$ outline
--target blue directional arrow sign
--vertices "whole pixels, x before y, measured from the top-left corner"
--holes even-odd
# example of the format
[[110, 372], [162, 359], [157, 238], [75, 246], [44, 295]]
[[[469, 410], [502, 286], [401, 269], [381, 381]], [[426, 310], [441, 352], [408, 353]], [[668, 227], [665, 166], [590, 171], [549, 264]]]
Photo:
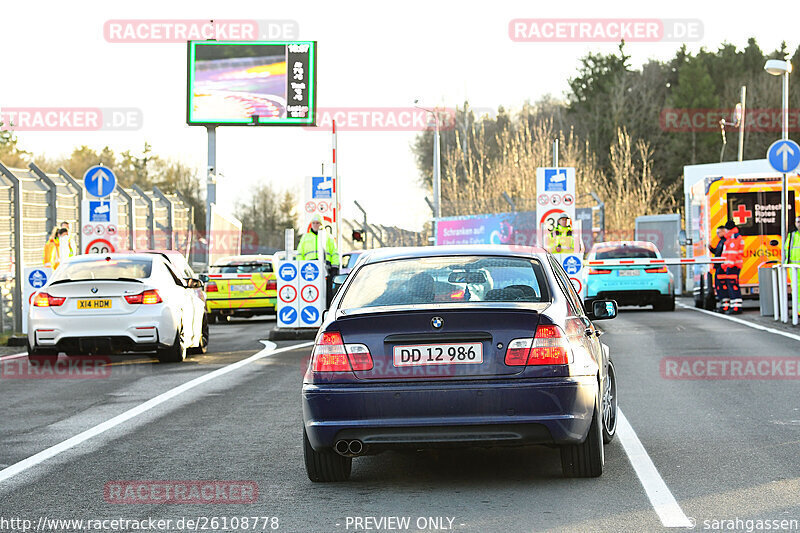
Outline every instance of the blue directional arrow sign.
[[110, 195], [114, 190], [116, 186], [116, 178], [113, 172], [109, 168], [99, 165], [88, 168], [84, 175], [84, 185], [89, 195], [96, 197], [105, 197]]
[[288, 282], [294, 280], [297, 275], [297, 269], [293, 264], [289, 263], [285, 263], [280, 266], [279, 271], [279, 275], [282, 280]]
[[305, 263], [301, 268], [301, 275], [305, 281], [312, 281], [316, 279], [319, 274], [319, 269], [316, 264], [312, 263]]
[[800, 146], [792, 140], [787, 139], [774, 142], [769, 148], [767, 154], [767, 158], [773, 168], [779, 172], [784, 173], [793, 172], [800, 164]]
[[278, 313], [278, 317], [281, 323], [286, 324], [291, 324], [295, 322], [297, 318], [297, 310], [292, 307], [285, 307]]
[[582, 263], [580, 258], [576, 255], [570, 255], [565, 258], [563, 262], [563, 266], [567, 274], [571, 276], [576, 274], [580, 271], [582, 267]]
[[311, 306], [307, 306], [302, 309], [301, 314], [301, 320], [306, 324], [313, 324], [317, 322], [319, 318], [319, 311], [315, 307]]

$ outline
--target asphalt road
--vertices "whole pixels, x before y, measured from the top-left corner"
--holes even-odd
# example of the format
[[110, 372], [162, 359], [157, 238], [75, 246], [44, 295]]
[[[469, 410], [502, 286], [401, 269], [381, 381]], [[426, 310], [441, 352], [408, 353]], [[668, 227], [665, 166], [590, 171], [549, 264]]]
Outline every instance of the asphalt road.
[[[271, 320], [250, 320], [212, 326], [210, 352], [180, 364], [162, 365], [145, 356], [114, 358], [97, 379], [14, 379], [18, 366], [4, 367], [0, 385], [0, 531], [21, 531], [20, 518], [47, 531], [160, 531], [194, 530], [185, 520], [196, 520], [197, 531], [224, 531], [222, 518], [228, 519], [228, 531], [245, 531], [240, 517], [259, 517], [255, 529], [251, 518], [247, 530], [300, 532], [449, 530], [477, 532], [558, 531], [664, 531], [663, 518], [653, 507], [669, 492], [681, 516], [693, 518], [697, 531], [753, 531], [757, 520], [800, 520], [800, 379], [687, 379], [676, 357], [718, 356], [722, 362], [735, 357], [796, 358], [800, 352], [800, 341], [680, 307], [673, 314], [626, 308], [616, 320], [597, 323], [606, 332], [601, 340], [611, 348], [618, 375], [620, 404], [633, 433], [606, 446], [606, 471], [600, 479], [562, 479], [557, 450], [545, 448], [442, 450], [427, 452], [388, 453], [354, 459], [352, 481], [339, 484], [314, 484], [307, 480], [303, 465], [299, 392], [309, 347], [291, 348], [292, 343], [263, 346]], [[121, 503], [112, 491], [128, 480], [170, 482], [239, 482], [258, 491], [253, 503], [231, 503], [232, 492], [220, 503]], [[67, 527], [44, 527], [40, 518], [130, 521]], [[631, 447], [633, 442], [640, 442], [655, 469]], [[173, 520], [140, 529], [134, 521]], [[399, 527], [390, 517], [409, 517], [409, 527]], [[239, 527], [230, 527], [235, 516]]]

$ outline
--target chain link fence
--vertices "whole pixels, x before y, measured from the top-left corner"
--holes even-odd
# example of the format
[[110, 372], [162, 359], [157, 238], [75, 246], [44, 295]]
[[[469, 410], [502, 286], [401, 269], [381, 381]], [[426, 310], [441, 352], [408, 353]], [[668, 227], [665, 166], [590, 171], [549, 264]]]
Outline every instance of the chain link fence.
[[[31, 162], [27, 169], [9, 168], [0, 162], [0, 334], [21, 333], [21, 306], [22, 288], [16, 282], [26, 267], [43, 264], [44, 248], [53, 229], [63, 222], [69, 223], [71, 237], [78, 253], [82, 253], [92, 234], [92, 225], [82, 219], [81, 201], [88, 196], [82, 183], [62, 168], [55, 173], [46, 173]], [[112, 196], [117, 201], [118, 211], [117, 233], [120, 250], [167, 249], [178, 250], [188, 256], [194, 233], [192, 207], [177, 194], [165, 193], [154, 187], [151, 191], [146, 191], [135, 185], [127, 189], [118, 185]]]

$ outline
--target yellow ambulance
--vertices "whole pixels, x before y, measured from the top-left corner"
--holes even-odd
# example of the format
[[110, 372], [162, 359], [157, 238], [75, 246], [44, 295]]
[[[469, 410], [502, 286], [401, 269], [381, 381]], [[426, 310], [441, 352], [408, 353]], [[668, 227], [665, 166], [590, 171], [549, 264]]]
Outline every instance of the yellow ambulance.
[[277, 283], [273, 269], [272, 256], [262, 255], [240, 255], [221, 259], [211, 266], [207, 275], [206, 289], [206, 305], [210, 322], [225, 321], [231, 316], [247, 318], [257, 315], [271, 315], [276, 313]]

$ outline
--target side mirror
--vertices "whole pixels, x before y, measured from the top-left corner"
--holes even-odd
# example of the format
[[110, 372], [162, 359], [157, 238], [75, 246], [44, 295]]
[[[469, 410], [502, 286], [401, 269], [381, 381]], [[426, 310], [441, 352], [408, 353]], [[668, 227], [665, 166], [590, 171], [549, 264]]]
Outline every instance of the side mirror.
[[204, 284], [202, 280], [197, 278], [191, 278], [187, 280], [187, 287], [191, 289], [202, 289], [204, 288]]
[[199, 274], [198, 277], [202, 282], [207, 283], [209, 278], [208, 275], [209, 274]]
[[692, 243], [692, 239], [688, 238], [685, 230], [680, 230], [679, 233], [678, 237], [678, 241], [681, 246], [685, 246], [693, 244]]
[[612, 319], [616, 317], [618, 313], [618, 306], [616, 300], [593, 300], [591, 303], [591, 309], [585, 309], [591, 320], [599, 320]]
[[347, 278], [347, 274], [340, 274], [332, 277], [332, 289], [334, 296], [339, 288], [343, 285]]

